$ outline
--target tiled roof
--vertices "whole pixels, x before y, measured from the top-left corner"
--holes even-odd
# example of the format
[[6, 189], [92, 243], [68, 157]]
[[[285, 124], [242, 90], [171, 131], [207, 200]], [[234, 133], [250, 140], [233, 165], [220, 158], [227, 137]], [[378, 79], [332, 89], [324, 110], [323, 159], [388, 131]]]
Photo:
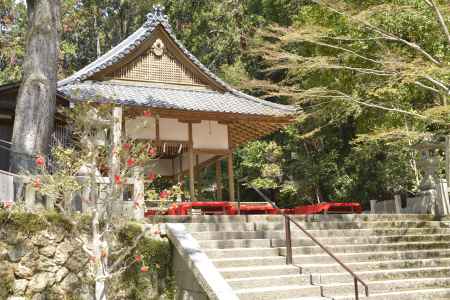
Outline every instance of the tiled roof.
[[279, 117], [294, 114], [295, 110], [292, 106], [281, 105], [266, 101], [254, 98], [243, 97], [229, 92], [224, 93], [208, 90], [180, 89], [167, 86], [135, 85], [121, 84], [116, 82], [98, 81], [85, 81], [80, 83], [77, 82], [58, 87], [58, 92], [63, 95], [74, 100], [108, 102], [113, 102], [128, 105], [135, 105], [153, 108], [194, 111], [213, 112], [234, 113], [265, 116], [272, 116]]
[[[152, 13], [147, 15], [147, 21], [135, 32], [116, 46], [93, 62], [71, 76], [58, 82], [58, 91], [62, 93], [69, 98], [78, 98], [71, 93], [79, 89], [81, 98], [85, 98], [95, 92], [105, 98], [123, 103], [147, 105], [153, 107], [176, 108], [180, 109], [225, 112], [247, 113], [265, 115], [283, 115], [292, 114], [296, 111], [290, 106], [278, 105], [270, 102], [264, 101], [236, 90], [217, 77], [178, 41], [161, 6], [156, 5]], [[83, 83], [95, 74], [120, 61], [143, 43], [152, 33], [158, 25], [161, 25], [189, 60], [227, 92], [223, 93], [208, 91], [175, 90], [144, 86], [130, 86], [107, 83], [95, 82]], [[169, 100], [163, 97], [170, 97]], [[189, 99], [184, 99], [185, 95]]]

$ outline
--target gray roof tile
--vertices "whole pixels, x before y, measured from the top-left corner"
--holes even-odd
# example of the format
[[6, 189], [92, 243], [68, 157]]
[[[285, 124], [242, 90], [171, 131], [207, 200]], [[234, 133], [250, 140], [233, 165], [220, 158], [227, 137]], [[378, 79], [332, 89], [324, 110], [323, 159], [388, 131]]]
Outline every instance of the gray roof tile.
[[93, 81], [85, 81], [83, 82], [77, 82], [59, 87], [58, 92], [65, 96], [74, 100], [106, 102], [113, 102], [128, 105], [136, 105], [154, 108], [183, 110], [192, 111], [215, 112], [234, 113], [267, 116], [283, 116], [293, 114], [296, 110], [290, 106], [281, 105], [266, 101], [244, 97], [229, 92], [223, 93], [207, 90], [182, 89], [167, 87], [144, 85], [134, 85], [122, 84], [115, 82]]

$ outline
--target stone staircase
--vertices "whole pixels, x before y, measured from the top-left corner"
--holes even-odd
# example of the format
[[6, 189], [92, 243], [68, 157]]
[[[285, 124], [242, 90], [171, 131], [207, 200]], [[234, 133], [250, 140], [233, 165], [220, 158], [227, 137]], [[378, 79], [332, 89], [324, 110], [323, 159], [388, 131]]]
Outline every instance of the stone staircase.
[[[322, 215], [318, 216], [299, 216], [294, 218], [302, 225], [369, 285], [370, 297], [366, 297], [360, 284], [360, 299], [376, 300], [387, 299], [450, 299], [450, 227], [447, 222], [434, 221], [432, 216], [426, 215]], [[199, 243], [203, 250], [240, 299], [245, 300], [262, 299], [355, 299], [352, 277], [340, 266], [291, 223], [294, 265], [285, 265], [284, 227], [283, 216], [196, 216], [185, 223], [186, 228]]]

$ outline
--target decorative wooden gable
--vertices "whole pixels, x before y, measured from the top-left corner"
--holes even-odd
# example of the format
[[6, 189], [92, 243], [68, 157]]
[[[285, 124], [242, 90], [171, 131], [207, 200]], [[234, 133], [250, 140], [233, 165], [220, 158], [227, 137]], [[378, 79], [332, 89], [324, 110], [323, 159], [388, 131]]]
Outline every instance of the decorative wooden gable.
[[118, 68], [106, 76], [109, 78], [120, 80], [125, 80], [147, 82], [151, 82], [197, 86], [205, 86], [201, 79], [177, 59], [176, 55], [171, 52], [161, 38], [156, 38], [148, 49], [147, 49], [141, 54], [126, 64]]

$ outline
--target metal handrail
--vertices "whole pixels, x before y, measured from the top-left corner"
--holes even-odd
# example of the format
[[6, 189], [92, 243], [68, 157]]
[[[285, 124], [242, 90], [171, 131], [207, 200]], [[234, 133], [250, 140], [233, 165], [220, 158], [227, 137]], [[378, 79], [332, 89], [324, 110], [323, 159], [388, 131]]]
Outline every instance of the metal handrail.
[[[363, 285], [365, 289], [365, 294], [367, 298], [369, 295], [369, 288], [367, 284], [347, 266], [339, 259], [326, 247], [321, 243], [296, 221], [288, 215], [283, 212], [285, 223], [286, 254], [286, 264], [293, 264], [292, 246], [292, 242], [290, 224], [291, 222], [295, 225], [308, 237], [330, 256], [342, 267], [353, 277], [354, 286], [355, 290], [355, 299], [359, 300], [359, 296], [358, 281]], [[248, 185], [251, 187], [265, 200], [270, 203], [276, 208], [280, 208], [276, 204], [257, 188], [251, 185]]]
[[321, 243], [304, 228], [296, 221], [289, 216], [285, 214], [283, 214], [285, 221], [286, 245], [286, 264], [293, 264], [292, 249], [292, 243], [290, 225], [290, 221], [295, 225], [307, 236], [321, 248], [330, 256], [342, 267], [353, 277], [355, 290], [355, 299], [358, 300], [359, 298], [358, 281], [363, 285], [365, 289], [365, 294], [367, 298], [369, 295], [369, 289], [367, 284], [347, 266], [339, 259], [326, 247]]

